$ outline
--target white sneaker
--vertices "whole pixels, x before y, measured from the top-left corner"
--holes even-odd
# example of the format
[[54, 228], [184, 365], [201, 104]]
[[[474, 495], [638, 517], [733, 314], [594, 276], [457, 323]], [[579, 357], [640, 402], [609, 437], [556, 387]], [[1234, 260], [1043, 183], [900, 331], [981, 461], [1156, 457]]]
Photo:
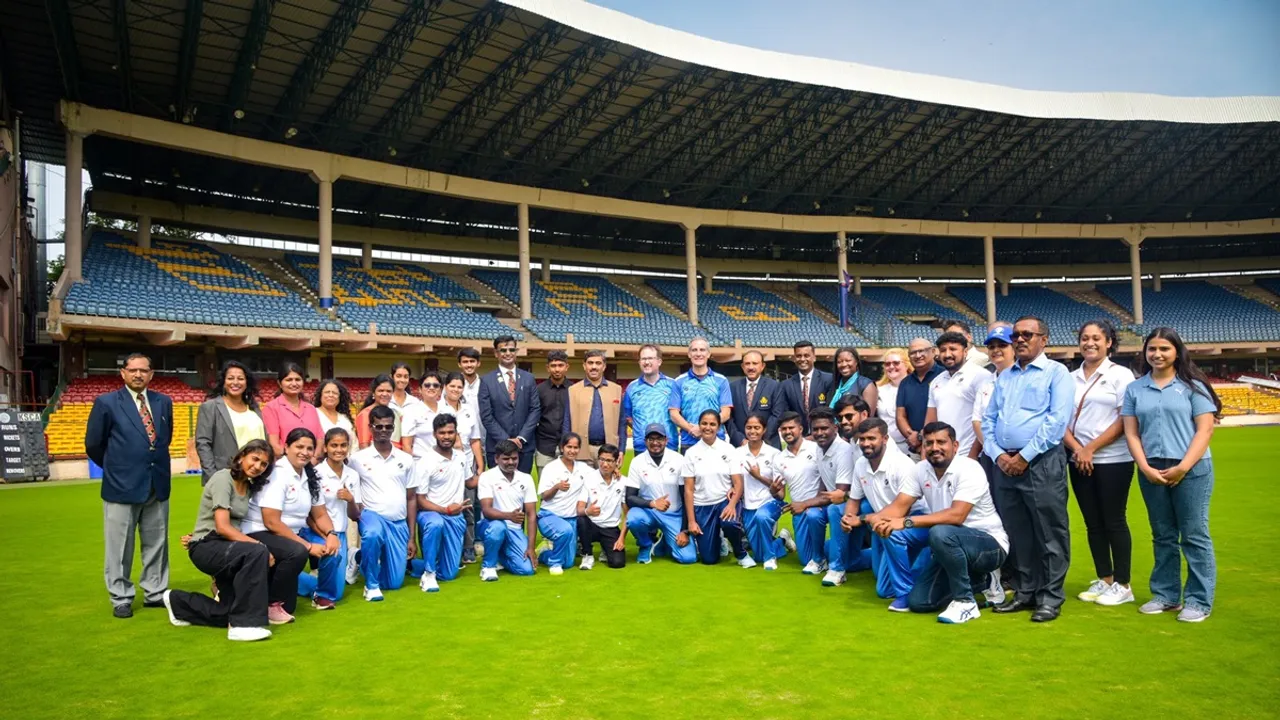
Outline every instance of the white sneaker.
[[496, 568], [483, 567], [480, 572], [480, 579], [485, 582], [492, 582], [498, 580], [498, 572]]
[[756, 567], [757, 563], [752, 557], [752, 556], [748, 554], [738, 561], [739, 566], [745, 569], [748, 569]]
[[580, 570], [588, 571], [594, 568], [595, 561], [595, 557], [589, 554], [584, 556], [580, 565]]
[[732, 551], [731, 546], [727, 538], [722, 537], [721, 542], [721, 557], [726, 557], [730, 555]]
[[846, 576], [846, 572], [840, 571], [828, 570], [822, 580], [822, 586], [827, 587], [833, 587], [841, 585], [845, 582]]
[[784, 528], [778, 532], [778, 538], [782, 540], [786, 548], [793, 553], [797, 551], [797, 547], [792, 532], [788, 529]]
[[1108, 606], [1117, 606], [1122, 604], [1134, 602], [1135, 599], [1131, 588], [1125, 587], [1119, 583], [1112, 583], [1103, 593], [1099, 595], [1095, 601], [1097, 605]]
[[938, 622], [949, 624], [961, 624], [980, 618], [980, 612], [976, 604], [971, 601], [959, 601], [953, 600], [944, 611], [937, 616]]
[[235, 641], [258, 641], [267, 639], [272, 636], [272, 631], [267, 628], [261, 627], [229, 627], [227, 635], [228, 640]]
[[347, 585], [353, 585], [358, 582], [359, 568], [359, 564], [356, 558], [358, 549], [350, 552], [348, 556], [345, 572], [345, 581]]
[[1181, 622], [1196, 623], [1202, 622], [1209, 617], [1209, 613], [1201, 609], [1190, 607], [1184, 607], [1178, 614], [1176, 619]]
[[1078, 599], [1085, 602], [1095, 602], [1107, 591], [1110, 586], [1107, 582], [1101, 579], [1095, 579], [1086, 589], [1077, 595]]
[[806, 564], [802, 570], [802, 573], [808, 575], [815, 575], [821, 573], [823, 570], [822, 566], [815, 560], [811, 560]]
[[168, 616], [171, 624], [177, 627], [186, 627], [191, 625], [191, 623], [187, 621], [181, 620], [176, 617], [172, 608], [170, 596], [171, 590], [166, 590], [162, 596], [162, 601], [168, 613]]
[[551, 565], [549, 568], [549, 574], [554, 576], [558, 576], [563, 574], [563, 570], [562, 566], [558, 565]]
[[764, 570], [769, 571], [773, 571], [777, 570], [777, 560], [772, 558], [765, 561], [763, 565]]
[[435, 573], [431, 572], [424, 572], [420, 580], [420, 589], [424, 592], [438, 592], [440, 589]]
[[998, 568], [990, 574], [989, 586], [983, 593], [988, 605], [993, 606], [1001, 604], [1005, 601], [1006, 595], [1001, 580], [1000, 570]]
[[384, 598], [379, 588], [370, 588], [366, 587], [363, 591], [363, 598], [369, 602], [381, 602]]

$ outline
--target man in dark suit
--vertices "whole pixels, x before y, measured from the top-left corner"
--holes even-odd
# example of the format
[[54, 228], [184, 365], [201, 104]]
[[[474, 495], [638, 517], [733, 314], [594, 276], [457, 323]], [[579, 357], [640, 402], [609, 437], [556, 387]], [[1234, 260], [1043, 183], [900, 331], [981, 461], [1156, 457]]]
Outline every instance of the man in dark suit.
[[806, 437], [810, 435], [808, 415], [810, 410], [828, 402], [832, 389], [832, 375], [815, 368], [816, 352], [813, 343], [805, 339], [793, 345], [793, 361], [797, 368], [797, 372], [781, 384], [781, 394], [785, 404], [783, 411], [795, 411], [801, 416], [803, 432]]
[[783, 406], [779, 391], [780, 383], [776, 380], [762, 375], [765, 367], [763, 355], [759, 351], [751, 350], [743, 354], [741, 365], [745, 377], [733, 380], [729, 386], [733, 403], [728, 429], [730, 441], [734, 447], [740, 447], [747, 442], [744, 431], [746, 420], [750, 414], [760, 414], [767, 417], [765, 441], [775, 447], [780, 447], [777, 427]]
[[[493, 343], [499, 366], [495, 371], [482, 376], [478, 397], [480, 416], [486, 432], [486, 445], [490, 448], [502, 440], [509, 439], [520, 448], [519, 471], [529, 473], [533, 466], [535, 430], [542, 415], [536, 380], [531, 374], [516, 367], [517, 345], [515, 338], [508, 335], [496, 338]], [[493, 453], [491, 449], [486, 452], [487, 467], [494, 467]]]
[[162, 607], [169, 580], [168, 533], [170, 483], [171, 476], [169, 447], [172, 436], [173, 406], [169, 396], [146, 389], [153, 376], [150, 358], [135, 352], [127, 358], [121, 373], [126, 387], [96, 398], [87, 423], [85, 442], [87, 455], [103, 469], [101, 495], [104, 506], [105, 578], [115, 618], [131, 618], [135, 590], [131, 577], [135, 533], [140, 537], [143, 566], [139, 582], [144, 591], [144, 607]]

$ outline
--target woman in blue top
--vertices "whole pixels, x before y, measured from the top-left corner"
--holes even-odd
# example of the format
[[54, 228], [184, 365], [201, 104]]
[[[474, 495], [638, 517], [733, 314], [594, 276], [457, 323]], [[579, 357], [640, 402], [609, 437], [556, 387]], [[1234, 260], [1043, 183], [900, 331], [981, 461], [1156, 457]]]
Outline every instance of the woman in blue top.
[[835, 372], [832, 379], [832, 390], [829, 394], [829, 406], [834, 408], [841, 398], [847, 395], [860, 395], [866, 402], [872, 416], [876, 413], [878, 398], [878, 389], [874, 381], [860, 374], [860, 358], [855, 347], [842, 347], [837, 350], [834, 357], [834, 366]]
[[[1153, 598], [1139, 609], [1145, 614], [1179, 611], [1178, 621], [1201, 622], [1211, 613], [1216, 579], [1216, 562], [1208, 525], [1208, 512], [1214, 477], [1209, 445], [1222, 405], [1204, 373], [1192, 363], [1182, 340], [1173, 328], [1159, 327], [1146, 336], [1138, 370], [1143, 375], [1127, 386], [1121, 411], [1126, 440], [1142, 479], [1139, 484], [1147, 509], [1152, 532], [1155, 562], [1149, 583]], [[1181, 558], [1186, 560], [1189, 575], [1184, 590], [1181, 586]]]

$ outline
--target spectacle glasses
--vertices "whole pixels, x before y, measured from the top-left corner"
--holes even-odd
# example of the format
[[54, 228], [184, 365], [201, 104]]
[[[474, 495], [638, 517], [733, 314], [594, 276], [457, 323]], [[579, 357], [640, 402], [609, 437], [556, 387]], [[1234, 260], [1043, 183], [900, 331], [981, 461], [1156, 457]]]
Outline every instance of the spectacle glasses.
[[908, 355], [912, 357], [920, 356], [929, 354], [933, 349], [921, 349], [919, 350], [913, 350], [908, 352]]
[[1044, 335], [1044, 333], [1025, 331], [1016, 331], [1011, 334], [1012, 339], [1017, 340], [1029, 340], [1034, 337]]

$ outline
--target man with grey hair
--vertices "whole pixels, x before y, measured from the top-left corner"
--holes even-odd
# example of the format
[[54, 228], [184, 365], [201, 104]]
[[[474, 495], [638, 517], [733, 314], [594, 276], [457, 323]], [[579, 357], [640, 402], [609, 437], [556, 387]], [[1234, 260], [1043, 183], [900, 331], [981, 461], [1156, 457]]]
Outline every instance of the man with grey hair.
[[691, 364], [690, 370], [675, 379], [668, 406], [671, 420], [680, 430], [680, 452], [688, 449], [700, 440], [697, 424], [699, 416], [707, 409], [719, 411], [722, 425], [718, 436], [727, 440], [724, 424], [730, 419], [733, 403], [728, 379], [709, 367], [710, 347], [705, 337], [697, 336], [689, 342], [688, 356]]
[[933, 343], [923, 338], [916, 338], [908, 345], [908, 357], [912, 370], [899, 384], [896, 398], [897, 406], [896, 422], [899, 430], [906, 440], [913, 459], [919, 460], [922, 437], [920, 433], [925, 423], [927, 411], [929, 387], [933, 379], [944, 370], [936, 364], [936, 350]]
[[622, 387], [616, 383], [610, 383], [604, 376], [607, 365], [605, 352], [600, 350], [590, 350], [585, 353], [583, 365], [585, 377], [583, 381], [570, 384], [563, 422], [562, 432], [574, 432], [582, 438], [583, 445], [578, 460], [595, 467], [597, 451], [605, 444], [618, 446], [621, 440], [625, 440], [625, 419], [622, 413]]

